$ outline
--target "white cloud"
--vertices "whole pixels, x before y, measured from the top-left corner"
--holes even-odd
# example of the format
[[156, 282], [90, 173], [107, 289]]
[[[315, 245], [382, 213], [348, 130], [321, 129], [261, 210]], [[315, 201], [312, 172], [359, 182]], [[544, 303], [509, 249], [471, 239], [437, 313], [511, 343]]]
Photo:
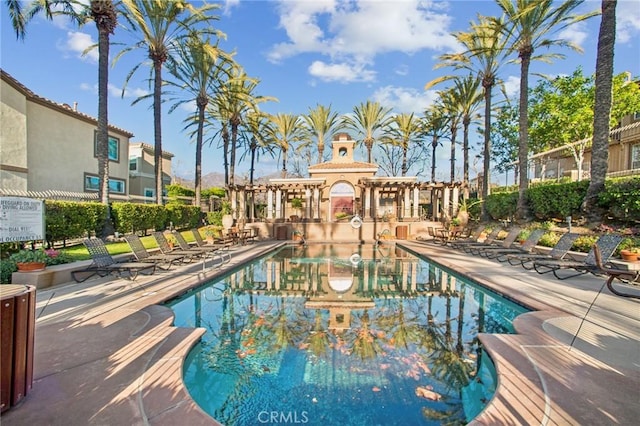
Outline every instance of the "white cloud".
[[[520, 85], [520, 77], [516, 76], [508, 76], [504, 81], [505, 90], [507, 95], [509, 99], [513, 99], [519, 95]], [[494, 94], [495, 96], [495, 91]]]
[[582, 21], [583, 22], [578, 22], [569, 26], [558, 33], [557, 38], [568, 41], [578, 46], [583, 47], [584, 42], [588, 36], [586, 29], [586, 22]]
[[[286, 32], [288, 40], [274, 45], [268, 54], [268, 60], [276, 63], [296, 55], [306, 53], [314, 53], [328, 56], [333, 63], [344, 62], [357, 69], [372, 64], [376, 56], [388, 52], [400, 52], [412, 54], [425, 49], [440, 50], [450, 50], [458, 47], [450, 33], [451, 17], [442, 11], [443, 1], [437, 4], [418, 0], [380, 1], [364, 1], [360, 0], [344, 1], [336, 0], [296, 1], [284, 0], [279, 2], [280, 25]], [[314, 70], [324, 62], [316, 61], [308, 70]]]
[[625, 0], [617, 2], [616, 18], [617, 30], [616, 39], [621, 43], [627, 43], [633, 41], [637, 41], [640, 31], [640, 9], [637, 0]]
[[82, 32], [68, 31], [66, 41], [58, 46], [63, 52], [69, 52], [74, 56], [82, 60], [87, 60], [94, 63], [98, 63], [98, 49], [94, 48], [83, 55], [83, 52], [88, 48], [97, 43], [92, 40], [91, 35]]
[[315, 61], [309, 66], [308, 70], [309, 74], [314, 77], [326, 82], [338, 81], [343, 83], [362, 82], [367, 82], [374, 81], [376, 75], [375, 71], [365, 69], [362, 64], [351, 65], [346, 63], [333, 63], [329, 64], [322, 61]]
[[437, 92], [434, 90], [422, 91], [412, 88], [404, 87], [387, 86], [377, 89], [373, 94], [371, 98], [386, 107], [392, 108], [397, 113], [415, 113], [420, 115], [426, 110], [428, 106], [432, 105], [437, 97]]

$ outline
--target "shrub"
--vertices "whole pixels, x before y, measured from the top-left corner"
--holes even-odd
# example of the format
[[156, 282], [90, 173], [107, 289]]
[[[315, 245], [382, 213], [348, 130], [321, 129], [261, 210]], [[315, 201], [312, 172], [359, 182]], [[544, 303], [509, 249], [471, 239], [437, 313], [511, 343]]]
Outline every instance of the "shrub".
[[568, 216], [572, 216], [579, 215], [581, 211], [581, 205], [589, 185], [589, 181], [580, 181], [562, 184], [538, 184], [530, 187], [527, 191], [527, 201], [532, 214], [539, 219], [547, 220], [553, 218], [563, 220]]
[[511, 218], [515, 215], [518, 196], [518, 192], [513, 192], [509, 193], [498, 193], [489, 195], [485, 202], [485, 207], [490, 216], [495, 220], [506, 220]]
[[612, 217], [619, 220], [636, 222], [640, 221], [640, 177], [633, 177], [631, 178], [623, 178], [607, 180], [605, 183], [605, 191], [599, 194], [598, 205], [607, 210]]
[[598, 239], [598, 235], [580, 235], [574, 242], [572, 249], [574, 251], [582, 252], [584, 253], [589, 252]]
[[17, 267], [14, 261], [7, 259], [0, 259], [0, 284], [11, 284], [11, 279], [12, 273], [17, 271]]
[[554, 247], [560, 239], [560, 235], [554, 232], [546, 232], [541, 238], [538, 243], [538, 245], [546, 247]]

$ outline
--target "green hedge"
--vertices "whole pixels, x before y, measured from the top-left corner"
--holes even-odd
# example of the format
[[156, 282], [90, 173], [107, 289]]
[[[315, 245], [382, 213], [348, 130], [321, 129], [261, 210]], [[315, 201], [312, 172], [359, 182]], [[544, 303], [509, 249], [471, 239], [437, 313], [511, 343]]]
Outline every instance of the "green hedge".
[[144, 234], [148, 229], [157, 230], [163, 230], [168, 228], [172, 224], [174, 228], [181, 229], [199, 226], [201, 213], [199, 208], [195, 206], [188, 206], [177, 203], [171, 203], [164, 206], [153, 204], [112, 203], [112, 214], [116, 231], [123, 233], [140, 233]]
[[50, 246], [55, 241], [65, 241], [69, 239], [84, 237], [101, 228], [102, 224], [102, 219], [106, 213], [106, 207], [102, 204], [94, 202], [76, 202], [54, 201], [45, 201], [45, 213], [46, 239]]
[[[558, 183], [554, 182], [535, 184], [526, 191], [525, 196], [528, 207], [532, 215], [541, 220], [564, 220], [568, 215], [577, 217], [582, 215], [580, 208], [590, 181], [581, 181], [579, 182]], [[608, 218], [628, 223], [640, 222], [640, 177], [608, 179], [605, 184], [605, 190], [599, 195], [598, 205], [608, 212]], [[518, 196], [518, 191], [512, 192], [502, 192], [489, 195], [485, 203], [487, 210], [493, 219], [498, 220], [511, 219], [515, 214]]]
[[563, 220], [568, 216], [575, 216], [581, 214], [581, 204], [587, 192], [589, 181], [580, 181], [561, 184], [539, 184], [533, 185], [526, 191], [527, 200], [530, 211], [536, 218], [544, 220], [553, 219]]

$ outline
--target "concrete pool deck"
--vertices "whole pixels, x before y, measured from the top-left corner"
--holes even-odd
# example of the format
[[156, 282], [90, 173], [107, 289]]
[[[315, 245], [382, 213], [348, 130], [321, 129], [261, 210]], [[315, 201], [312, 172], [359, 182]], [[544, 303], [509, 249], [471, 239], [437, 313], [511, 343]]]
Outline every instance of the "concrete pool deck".
[[[182, 361], [203, 330], [172, 327], [173, 312], [158, 304], [284, 243], [280, 241], [267, 241], [234, 248], [232, 261], [222, 267], [203, 270], [202, 264], [187, 265], [132, 281], [110, 278], [91, 279], [81, 284], [69, 283], [37, 291], [34, 379], [33, 389], [21, 403], [1, 415], [1, 425], [213, 425], [217, 424], [191, 400], [182, 382]], [[479, 258], [428, 243], [409, 241], [397, 242], [537, 310], [519, 317], [515, 323], [518, 335], [482, 335], [481, 339], [496, 364], [499, 384], [496, 394], [485, 410], [472, 423], [477, 425], [564, 424], [637, 424], [640, 412], [640, 301], [614, 296], [605, 288], [595, 301], [573, 346], [569, 345], [587, 310], [602, 286], [604, 279], [587, 275], [560, 282], [553, 277]]]

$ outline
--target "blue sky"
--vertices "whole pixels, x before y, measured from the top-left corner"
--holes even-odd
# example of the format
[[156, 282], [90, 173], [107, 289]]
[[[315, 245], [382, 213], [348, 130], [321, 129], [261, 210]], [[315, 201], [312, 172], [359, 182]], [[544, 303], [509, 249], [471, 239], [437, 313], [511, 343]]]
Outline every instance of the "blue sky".
[[[466, 31], [478, 14], [497, 16], [498, 12], [493, 0], [421, 2], [417, 0], [375, 1], [371, 0], [245, 1], [233, 0], [223, 3], [217, 27], [228, 35], [221, 47], [238, 52], [234, 58], [246, 69], [247, 75], [261, 79], [256, 94], [276, 97], [280, 101], [263, 104], [260, 108], [271, 113], [305, 114], [317, 104], [331, 105], [333, 110], [348, 114], [357, 105], [368, 100], [377, 101], [397, 112], [421, 112], [434, 101], [436, 89], [424, 91], [425, 83], [450, 71], [446, 69], [434, 70], [438, 55], [457, 49], [451, 32]], [[37, 94], [56, 102], [72, 105], [77, 101], [79, 111], [97, 117], [97, 50], [82, 57], [83, 50], [97, 40], [95, 25], [91, 23], [79, 29], [63, 17], [52, 22], [38, 17], [29, 24], [25, 41], [17, 40], [9, 22], [6, 6], [2, 1], [0, 60], [0, 67]], [[129, 131], [135, 135], [132, 141], [153, 144], [153, 121], [150, 101], [130, 105], [139, 95], [149, 93], [146, 70], [138, 72], [129, 83], [123, 99], [121, 93], [127, 73], [145, 58], [144, 51], [126, 54], [110, 71], [109, 120], [111, 124]], [[597, 40], [600, 16], [569, 28], [557, 36], [572, 40], [585, 50], [580, 54], [564, 49], [567, 58], [548, 64], [534, 61], [530, 72], [551, 75], [569, 74], [581, 65], [587, 75], [595, 71]], [[619, 0], [617, 9], [618, 23], [615, 57], [615, 73], [630, 71], [634, 77], [640, 76], [640, 9], [638, 0]], [[163, 149], [174, 153], [173, 173], [187, 178], [192, 177], [195, 161], [194, 145], [182, 130], [186, 111], [179, 109], [169, 115], [165, 104], [163, 123]], [[222, 172], [222, 156], [213, 145], [203, 150], [203, 172]], [[438, 154], [438, 180], [449, 180], [449, 144], [445, 141]], [[502, 77], [510, 94], [516, 94], [519, 80], [518, 65], [504, 66]], [[276, 160], [262, 157], [256, 172], [257, 176], [271, 174], [279, 168]], [[130, 45], [129, 34], [118, 28], [111, 41]], [[600, 9], [600, 1], [586, 1], [581, 7], [581, 12]], [[247, 174], [247, 165], [239, 165], [239, 175]], [[122, 47], [115, 44], [111, 49], [112, 58]], [[460, 175], [462, 151], [458, 148]], [[480, 143], [474, 131], [473, 142]]]

